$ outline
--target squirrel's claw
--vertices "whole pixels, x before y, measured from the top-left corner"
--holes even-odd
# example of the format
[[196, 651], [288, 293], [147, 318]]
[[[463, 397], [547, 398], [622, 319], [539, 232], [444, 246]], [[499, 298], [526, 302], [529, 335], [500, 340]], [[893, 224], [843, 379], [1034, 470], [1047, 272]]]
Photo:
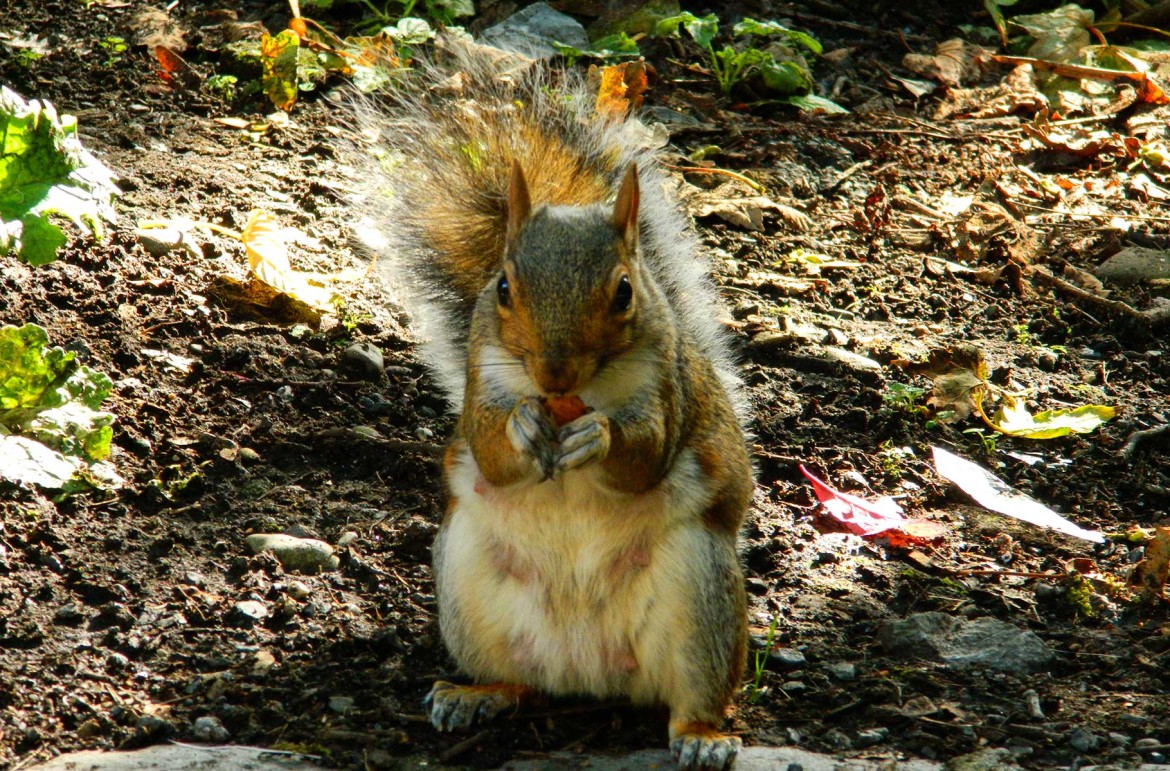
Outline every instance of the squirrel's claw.
[[553, 442], [554, 436], [554, 426], [543, 404], [536, 397], [526, 397], [518, 402], [512, 410], [506, 425], [506, 435], [516, 452], [532, 457], [541, 474], [543, 480], [551, 477], [555, 468], [556, 452]]
[[594, 459], [603, 459], [608, 455], [611, 441], [608, 417], [602, 412], [590, 412], [576, 419], [564, 426], [560, 431], [558, 437], [558, 449], [556, 461], [556, 472], [562, 472], [577, 468]]
[[672, 754], [676, 760], [678, 771], [723, 771], [732, 767], [742, 746], [742, 740], [735, 736], [702, 731], [704, 732], [688, 732], [677, 735], [671, 742], [670, 747]]
[[436, 681], [422, 703], [429, 714], [429, 720], [434, 728], [444, 732], [467, 729], [478, 723], [486, 721], [509, 709], [515, 708], [519, 703], [517, 687], [504, 686], [463, 686], [444, 681]]

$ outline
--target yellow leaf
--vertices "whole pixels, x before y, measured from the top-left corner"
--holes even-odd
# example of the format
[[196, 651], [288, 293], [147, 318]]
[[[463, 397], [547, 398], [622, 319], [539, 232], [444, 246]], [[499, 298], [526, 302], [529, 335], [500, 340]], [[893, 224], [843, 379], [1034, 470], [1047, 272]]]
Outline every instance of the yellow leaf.
[[1072, 409], [1044, 411], [1033, 415], [1029, 413], [1024, 402], [1005, 394], [1002, 405], [991, 424], [996, 430], [1009, 435], [1033, 439], [1052, 439], [1074, 433], [1088, 433], [1114, 417], [1117, 411], [1115, 407], [1099, 405], [1090, 405]]
[[277, 109], [288, 111], [296, 101], [298, 86], [297, 62], [299, 54], [300, 39], [296, 32], [287, 29], [274, 37], [264, 33], [261, 42], [261, 53], [263, 73], [262, 82], [266, 94]]
[[295, 235], [297, 231], [281, 227], [275, 217], [267, 211], [256, 209], [250, 213], [248, 222], [240, 236], [245, 246], [251, 271], [259, 279], [269, 286], [319, 310], [330, 310], [333, 292], [313, 281], [309, 274], [294, 270], [289, 262], [287, 244], [290, 235]]

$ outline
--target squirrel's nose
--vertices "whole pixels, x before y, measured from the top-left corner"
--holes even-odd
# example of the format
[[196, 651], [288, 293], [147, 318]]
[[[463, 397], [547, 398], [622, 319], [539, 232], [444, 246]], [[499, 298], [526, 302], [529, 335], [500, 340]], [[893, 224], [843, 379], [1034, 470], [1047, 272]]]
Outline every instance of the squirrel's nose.
[[578, 378], [578, 368], [575, 362], [567, 358], [557, 358], [543, 357], [537, 360], [534, 374], [534, 379], [538, 387], [544, 392], [550, 395], [566, 395], [576, 387]]

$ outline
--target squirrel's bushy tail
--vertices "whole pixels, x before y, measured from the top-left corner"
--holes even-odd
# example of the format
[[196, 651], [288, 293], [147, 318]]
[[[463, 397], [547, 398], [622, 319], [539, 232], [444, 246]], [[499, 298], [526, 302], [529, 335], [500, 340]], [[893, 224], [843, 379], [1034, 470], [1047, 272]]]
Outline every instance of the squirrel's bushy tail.
[[533, 205], [589, 205], [612, 199], [630, 161], [638, 162], [642, 194], [640, 224], [644, 258], [665, 291], [679, 321], [721, 373], [733, 398], [736, 380], [719, 323], [718, 303], [692, 227], [665, 195], [663, 179], [640, 122], [597, 118], [594, 98], [578, 77], [491, 54], [492, 50], [448, 39], [440, 43], [434, 61], [419, 64], [413, 77], [389, 103], [360, 103], [356, 110], [358, 126], [364, 134], [377, 134], [378, 161], [364, 164], [365, 213], [384, 242], [378, 258], [392, 284], [400, 288], [424, 345], [423, 355], [456, 409], [460, 409], [465, 381], [468, 327], [476, 299], [499, 269], [504, 247], [507, 189], [513, 161], [518, 159], [524, 171]]

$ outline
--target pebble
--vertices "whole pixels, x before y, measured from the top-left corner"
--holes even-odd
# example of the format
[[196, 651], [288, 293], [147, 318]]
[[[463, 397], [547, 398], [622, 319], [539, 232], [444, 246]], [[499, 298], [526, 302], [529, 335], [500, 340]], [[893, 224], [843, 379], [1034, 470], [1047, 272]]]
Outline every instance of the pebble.
[[1108, 737], [1112, 743], [1119, 747], [1127, 747], [1133, 740], [1126, 734], [1115, 732], [1109, 732]]
[[367, 342], [360, 342], [349, 346], [342, 352], [339, 365], [342, 370], [362, 380], [377, 382], [383, 377], [384, 357], [381, 351], [374, 344]]
[[85, 619], [85, 615], [78, 607], [75, 603], [70, 602], [58, 609], [54, 615], [54, 621], [57, 624], [70, 625], [78, 624]]
[[114, 672], [119, 672], [125, 670], [130, 664], [128, 657], [121, 653], [117, 652], [113, 652], [106, 658], [106, 665], [108, 670]]
[[211, 716], [203, 716], [196, 719], [193, 724], [192, 733], [195, 739], [206, 742], [219, 743], [225, 742], [230, 738], [230, 734], [217, 717]]
[[288, 585], [287, 592], [289, 596], [297, 600], [304, 600], [311, 595], [311, 590], [309, 586], [303, 582], [299, 581], [293, 581]]
[[354, 704], [354, 698], [346, 696], [331, 696], [329, 699], [329, 709], [340, 714], [345, 714], [353, 710]]
[[790, 680], [781, 684], [780, 689], [789, 695], [795, 695], [800, 694], [806, 691], [808, 687], [803, 681], [797, 680]]
[[204, 589], [207, 585], [207, 578], [202, 574], [195, 571], [189, 571], [184, 574], [183, 583], [194, 587], [198, 589]]
[[334, 553], [333, 547], [323, 541], [310, 538], [300, 538], [284, 534], [254, 534], [247, 537], [247, 542], [252, 551], [257, 554], [266, 551], [271, 551], [286, 570], [309, 573], [334, 570], [340, 565], [340, 560]]
[[782, 648], [778, 649], [774, 649], [768, 653], [766, 667], [774, 671], [791, 671], [801, 669], [806, 665], [807, 661], [805, 656], [801, 651], [790, 648]]
[[1160, 740], [1150, 737], [1143, 737], [1134, 742], [1134, 750], [1141, 751], [1148, 750], [1161, 746]]
[[1101, 745], [1102, 741], [1100, 737], [1079, 727], [1072, 730], [1068, 736], [1068, 740], [1070, 745], [1079, 752], [1084, 753], [1090, 753], [1096, 751]]
[[855, 747], [865, 747], [880, 743], [888, 738], [890, 733], [889, 729], [884, 727], [879, 727], [860, 731], [857, 735], [855, 743]]
[[269, 616], [269, 609], [264, 603], [252, 600], [245, 600], [236, 603], [233, 607], [231, 615], [238, 625], [250, 626], [260, 621]]
[[172, 729], [171, 722], [153, 715], [142, 715], [135, 721], [135, 732], [144, 737], [156, 738], [168, 735]]
[[825, 669], [828, 674], [837, 680], [843, 682], [848, 682], [856, 680], [857, 676], [857, 672], [856, 665], [850, 662], [840, 661], [826, 664]]
[[79, 738], [86, 739], [97, 737], [104, 733], [104, 730], [101, 722], [95, 718], [90, 718], [79, 725], [76, 729], [76, 733]]
[[347, 531], [342, 534], [338, 540], [338, 547], [346, 547], [348, 546], [359, 538], [359, 533], [352, 531]]

